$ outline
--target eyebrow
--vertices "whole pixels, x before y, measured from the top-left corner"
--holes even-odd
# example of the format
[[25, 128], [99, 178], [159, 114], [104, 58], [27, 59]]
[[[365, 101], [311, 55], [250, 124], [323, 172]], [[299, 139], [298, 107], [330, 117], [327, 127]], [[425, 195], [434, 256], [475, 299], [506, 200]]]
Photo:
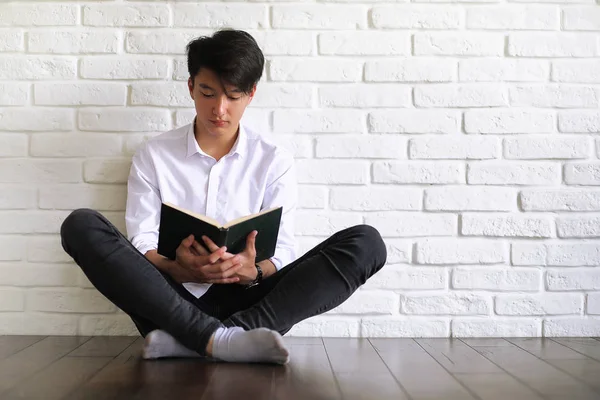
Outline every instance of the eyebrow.
[[[198, 86], [201, 88], [210, 90], [215, 91], [215, 89], [208, 85], [203, 83], [198, 83]], [[228, 90], [228, 92], [233, 93], [242, 93], [242, 91], [238, 88], [234, 88], [236, 89]]]

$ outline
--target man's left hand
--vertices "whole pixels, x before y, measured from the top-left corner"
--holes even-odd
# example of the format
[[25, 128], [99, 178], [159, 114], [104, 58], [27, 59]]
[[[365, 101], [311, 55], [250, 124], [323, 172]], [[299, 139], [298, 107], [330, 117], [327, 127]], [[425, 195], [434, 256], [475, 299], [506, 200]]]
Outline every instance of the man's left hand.
[[[237, 254], [240, 259], [239, 262], [243, 266], [233, 276], [239, 278], [238, 284], [248, 284], [255, 280], [257, 276], [257, 270], [255, 265], [256, 255], [255, 242], [258, 232], [255, 230], [248, 235], [246, 239], [246, 248], [240, 253]], [[209, 238], [202, 235], [202, 239], [211, 253], [219, 249], [219, 247]], [[226, 259], [233, 255], [226, 252], [222, 257]], [[198, 252], [202, 246], [194, 246]]]

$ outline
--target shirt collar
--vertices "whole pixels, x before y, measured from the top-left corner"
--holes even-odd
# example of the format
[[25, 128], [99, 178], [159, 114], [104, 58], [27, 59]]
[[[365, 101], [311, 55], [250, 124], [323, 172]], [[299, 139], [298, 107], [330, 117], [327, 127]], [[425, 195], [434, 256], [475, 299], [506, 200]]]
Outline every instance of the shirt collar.
[[[246, 155], [247, 147], [247, 133], [243, 125], [240, 122], [238, 136], [235, 142], [230, 151], [226, 156], [237, 154], [238, 156], [242, 158]], [[201, 154], [202, 156], [211, 157], [203, 151], [196, 140], [194, 135], [195, 117], [194, 120], [189, 126], [187, 136], [187, 152], [186, 157], [189, 157], [197, 153]]]

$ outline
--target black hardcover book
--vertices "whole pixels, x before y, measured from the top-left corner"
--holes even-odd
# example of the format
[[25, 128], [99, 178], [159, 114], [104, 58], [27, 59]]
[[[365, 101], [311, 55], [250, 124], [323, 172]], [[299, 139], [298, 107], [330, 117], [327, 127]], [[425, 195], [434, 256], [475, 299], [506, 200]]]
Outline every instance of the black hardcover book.
[[254, 230], [258, 231], [255, 244], [256, 252], [256, 263], [274, 256], [282, 212], [282, 207], [273, 208], [233, 220], [222, 226], [219, 222], [209, 217], [180, 208], [170, 203], [162, 203], [159, 231], [158, 253], [172, 260], [176, 259], [176, 251], [182, 240], [192, 234], [200, 244], [206, 247], [201, 237], [203, 235], [207, 236], [220, 247], [227, 246], [227, 252], [234, 254], [240, 253], [245, 249], [247, 236]]

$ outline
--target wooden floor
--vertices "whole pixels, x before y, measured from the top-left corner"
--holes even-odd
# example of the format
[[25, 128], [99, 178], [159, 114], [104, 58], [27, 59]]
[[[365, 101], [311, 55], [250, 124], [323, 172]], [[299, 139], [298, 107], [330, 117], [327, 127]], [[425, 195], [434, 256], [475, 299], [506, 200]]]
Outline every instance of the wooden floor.
[[214, 363], [200, 359], [192, 360], [169, 359], [147, 362], [139, 358], [143, 339], [134, 337], [78, 337], [0, 336], [0, 399], [218, 399], [394, 399], [495, 400], [548, 399], [559, 400], [600, 399], [600, 340], [593, 338], [547, 339], [373, 339], [285, 338], [291, 352], [291, 363], [285, 366]]

